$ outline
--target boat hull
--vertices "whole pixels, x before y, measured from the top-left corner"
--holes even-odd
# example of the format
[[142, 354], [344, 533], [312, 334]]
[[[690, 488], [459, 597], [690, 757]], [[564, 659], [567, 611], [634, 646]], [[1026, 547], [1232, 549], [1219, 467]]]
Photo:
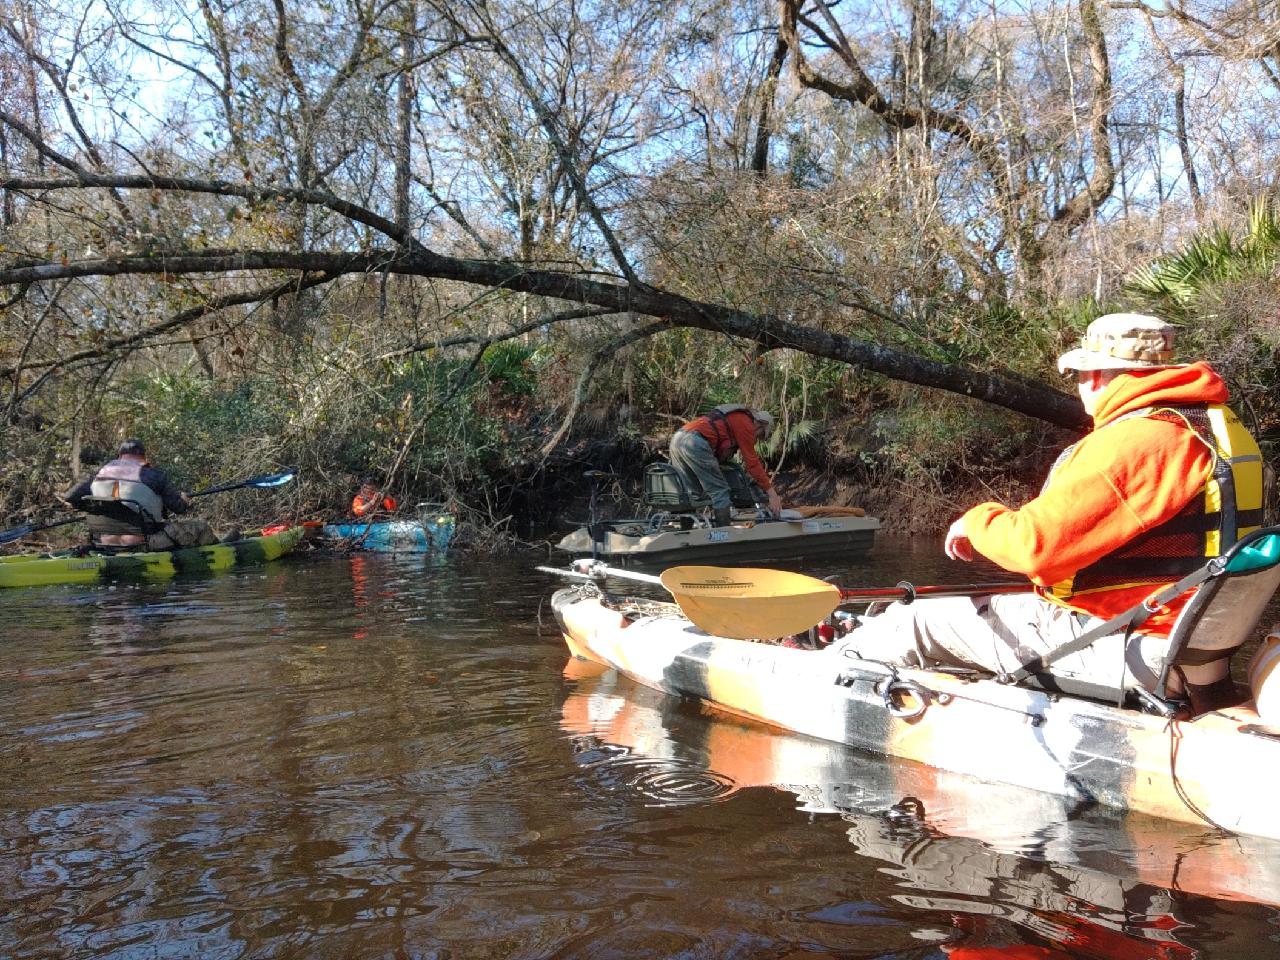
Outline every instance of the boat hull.
[[429, 522], [407, 521], [396, 521], [365, 523], [324, 524], [321, 531], [325, 537], [341, 540], [356, 548], [382, 552], [426, 553], [446, 551], [455, 529], [454, 517], [443, 515]]
[[[1039, 911], [1051, 909], [1097, 922], [1122, 921], [1143, 885], [1231, 900], [1280, 903], [1280, 845], [1268, 838], [1224, 835], [1207, 827], [1081, 803], [1072, 798], [995, 783], [915, 763], [901, 761], [693, 708], [674, 707], [661, 693], [596, 665], [570, 658], [564, 674], [571, 681], [561, 711], [561, 728], [574, 737], [591, 737], [620, 749], [595, 752], [597, 764], [629, 764], [642, 757], [654, 768], [673, 771], [676, 783], [687, 784], [704, 769], [721, 791], [715, 799], [755, 785], [790, 791], [805, 812], [839, 814], [859, 857], [877, 857], [910, 880], [911, 895], [958, 895], [965, 909], [987, 910], [994, 892], [1001, 902]], [[1080, 903], [1102, 909], [1081, 911]]]
[[[611, 524], [593, 553], [597, 558], [621, 566], [665, 566], [731, 560], [759, 560], [779, 557], [820, 555], [833, 553], [858, 554], [871, 550], [880, 521], [873, 517], [815, 517], [735, 524], [723, 527], [702, 526], [684, 530], [670, 524], [656, 530], [646, 529], [646, 521], [641, 520]], [[575, 555], [593, 554], [590, 534], [585, 527], [564, 536], [556, 547], [563, 552]]]
[[63, 584], [87, 584], [116, 579], [163, 579], [181, 574], [204, 573], [269, 562], [292, 551], [303, 535], [303, 527], [292, 526], [271, 534], [255, 536], [232, 542], [173, 550], [108, 555], [104, 554], [51, 554], [39, 556], [18, 555], [0, 558], [0, 587], [30, 587]]
[[678, 615], [629, 617], [574, 588], [558, 591], [552, 603], [572, 655], [611, 667], [645, 685], [792, 731], [976, 777], [1188, 822], [1204, 822], [1236, 832], [1280, 838], [1280, 818], [1273, 803], [1280, 785], [1280, 739], [1250, 730], [1259, 720], [1251, 707], [1232, 708], [1180, 723], [1102, 704], [984, 680], [965, 679], [934, 671], [891, 668], [852, 656], [839, 643], [820, 652], [707, 636]]

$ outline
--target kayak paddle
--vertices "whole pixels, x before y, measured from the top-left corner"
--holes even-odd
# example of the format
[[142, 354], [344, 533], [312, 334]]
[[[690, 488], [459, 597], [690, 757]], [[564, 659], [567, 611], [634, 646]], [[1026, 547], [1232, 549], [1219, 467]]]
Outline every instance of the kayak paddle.
[[[288, 483], [296, 477], [296, 471], [285, 471], [277, 473], [258, 476], [244, 480], [203, 490], [190, 494], [192, 498], [243, 488], [274, 488]], [[36, 532], [51, 529], [82, 520], [82, 516], [75, 516], [39, 525], [28, 524], [6, 530], [0, 532], [0, 545], [12, 542]]]
[[0, 545], [15, 541], [36, 532], [51, 529], [82, 520], [81, 516], [75, 516], [39, 525], [28, 524], [0, 531]]
[[243, 488], [272, 488], [284, 485], [292, 481], [296, 475], [296, 471], [291, 470], [272, 474], [263, 475], [203, 490], [190, 494], [192, 498]]
[[1028, 581], [945, 586], [916, 586], [904, 581], [894, 587], [845, 589], [814, 577], [782, 570], [696, 566], [679, 566], [666, 569], [660, 578], [689, 620], [709, 634], [739, 639], [786, 636], [807, 630], [830, 615], [840, 604], [902, 601], [909, 603], [920, 597], [954, 597], [1031, 591], [1032, 585]]
[[[830, 615], [841, 603], [869, 603], [877, 601], [912, 601], [918, 597], [976, 596], [1000, 593], [1028, 592], [1033, 588], [1028, 581], [962, 585], [916, 586], [904, 581], [893, 587], [845, 589], [814, 577], [782, 570], [701, 566], [679, 566], [668, 568], [659, 577], [587, 562], [579, 572], [567, 574], [589, 579], [607, 575], [662, 585], [669, 591], [685, 616], [696, 626], [711, 635], [737, 639], [782, 637], [805, 631]], [[548, 572], [565, 573], [559, 569], [539, 567]]]

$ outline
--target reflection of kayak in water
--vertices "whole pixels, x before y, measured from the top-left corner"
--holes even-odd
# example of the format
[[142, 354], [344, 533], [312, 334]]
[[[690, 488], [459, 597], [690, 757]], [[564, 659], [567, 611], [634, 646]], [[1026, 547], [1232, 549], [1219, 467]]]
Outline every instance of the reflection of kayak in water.
[[1175, 721], [1098, 702], [936, 671], [892, 667], [860, 658], [837, 644], [820, 651], [710, 636], [660, 605], [637, 600], [628, 611], [615, 608], [587, 587], [558, 590], [551, 602], [572, 655], [616, 668], [647, 686], [810, 736], [973, 776], [989, 783], [1003, 783], [1245, 833], [1280, 838], [1280, 739], [1258, 726], [1258, 714], [1248, 705], [1215, 711], [1188, 721]]
[[[598, 764], [658, 763], [690, 780], [699, 769], [727, 784], [725, 791], [767, 785], [794, 793], [802, 810], [841, 815], [856, 854], [882, 863], [884, 872], [900, 881], [893, 899], [906, 906], [966, 918], [962, 929], [978, 928], [995, 919], [1071, 949], [1071, 957], [1190, 958], [1196, 955], [1179, 935], [1196, 917], [1180, 905], [1186, 894], [1226, 901], [1280, 904], [1280, 842], [1256, 837], [1227, 838], [1207, 828], [1097, 807], [1085, 808], [1069, 798], [1003, 785], [993, 785], [914, 763], [881, 757], [732, 718], [705, 714], [608, 671], [590, 677], [572, 660], [567, 674], [576, 681], [562, 706], [562, 727], [575, 736], [615, 748], [612, 753], [577, 745]], [[1236, 951], [1228, 949], [1221, 956], [1249, 956], [1247, 923]], [[970, 948], [960, 956], [1022, 956]]]
[[301, 526], [268, 528], [260, 533], [230, 542], [160, 551], [145, 551], [106, 553], [76, 550], [34, 556], [22, 555], [0, 557], [0, 587], [18, 587], [76, 583], [83, 584], [116, 579], [162, 579], [182, 574], [203, 573], [268, 562], [291, 552], [304, 534]]

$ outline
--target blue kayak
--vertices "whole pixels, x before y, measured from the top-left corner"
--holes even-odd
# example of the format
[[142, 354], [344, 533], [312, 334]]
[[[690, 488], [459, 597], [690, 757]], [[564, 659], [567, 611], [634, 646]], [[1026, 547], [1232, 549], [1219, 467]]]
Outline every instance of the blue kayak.
[[359, 522], [324, 524], [322, 530], [323, 536], [344, 541], [343, 546], [380, 552], [441, 553], [446, 550], [455, 531], [455, 516], [442, 512], [420, 516], [419, 520], [409, 520], [363, 523]]

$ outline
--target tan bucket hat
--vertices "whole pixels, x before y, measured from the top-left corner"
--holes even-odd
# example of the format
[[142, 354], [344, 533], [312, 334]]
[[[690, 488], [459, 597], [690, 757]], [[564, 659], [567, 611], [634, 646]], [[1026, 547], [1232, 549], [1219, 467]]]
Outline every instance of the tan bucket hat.
[[755, 421], [763, 425], [763, 433], [765, 437], [770, 436], [775, 425], [775, 419], [772, 413], [764, 410], [756, 409], [752, 409], [752, 416]]
[[1057, 360], [1058, 372], [1076, 371], [1160, 369], [1185, 365], [1172, 362], [1176, 327], [1156, 317], [1133, 313], [1106, 314], [1094, 320], [1087, 329], [1080, 347], [1062, 354]]

